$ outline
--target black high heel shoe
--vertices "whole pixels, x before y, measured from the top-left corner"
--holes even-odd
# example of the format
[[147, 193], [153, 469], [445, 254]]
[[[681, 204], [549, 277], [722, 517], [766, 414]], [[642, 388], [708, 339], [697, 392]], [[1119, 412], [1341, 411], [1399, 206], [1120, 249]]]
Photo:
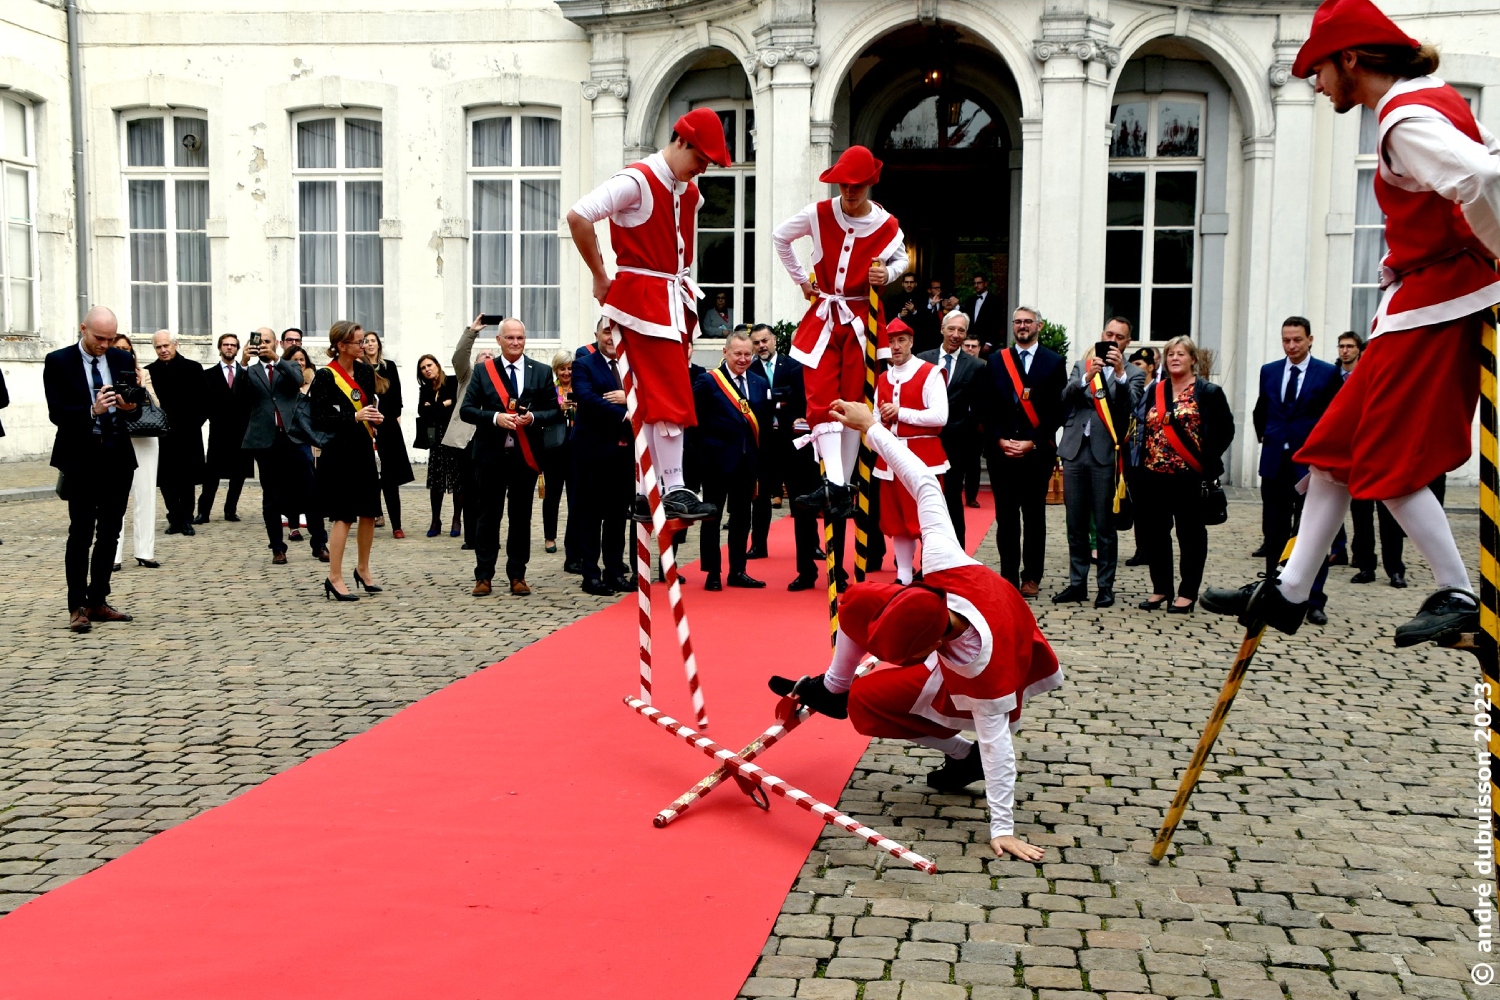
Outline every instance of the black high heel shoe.
[[1156, 600], [1147, 599], [1139, 602], [1138, 608], [1142, 610], [1153, 611], [1160, 609], [1164, 603], [1169, 599], [1164, 597]]
[[325, 578], [324, 585], [325, 601], [331, 596], [338, 601], [355, 601], [360, 600], [358, 596], [351, 593], [343, 593], [335, 589], [330, 579]]
[[1196, 598], [1185, 605], [1179, 606], [1174, 603], [1167, 608], [1168, 614], [1181, 614], [1185, 615], [1194, 613], [1194, 609], [1196, 604]]
[[383, 587], [367, 583], [360, 575], [357, 569], [353, 571], [353, 578], [356, 584], [369, 593], [377, 593], [382, 591]]
[[161, 564], [157, 561], [152, 559], [147, 559], [136, 557], [136, 559], [138, 566], [148, 568], [159, 568]]

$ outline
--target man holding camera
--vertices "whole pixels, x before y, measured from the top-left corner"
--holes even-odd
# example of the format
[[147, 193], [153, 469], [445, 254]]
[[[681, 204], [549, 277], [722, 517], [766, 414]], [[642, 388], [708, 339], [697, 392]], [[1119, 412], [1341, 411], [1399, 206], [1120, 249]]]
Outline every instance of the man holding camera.
[[309, 486], [311, 477], [303, 474], [299, 449], [302, 442], [291, 439], [303, 381], [302, 369], [296, 361], [277, 359], [277, 341], [273, 331], [263, 330], [255, 347], [259, 361], [245, 369], [235, 383], [235, 405], [245, 412], [245, 429], [241, 441], [243, 452], [257, 462], [262, 493], [262, 513], [275, 565], [287, 564], [287, 547], [283, 539], [282, 511], [307, 511], [313, 555], [327, 562], [326, 537], [322, 515], [314, 509], [309, 489], [298, 489], [298, 485]]
[[1123, 476], [1121, 457], [1126, 441], [1130, 415], [1145, 389], [1145, 371], [1125, 361], [1132, 325], [1122, 317], [1111, 318], [1090, 354], [1076, 363], [1061, 396], [1065, 415], [1059, 454], [1063, 459], [1064, 493], [1070, 561], [1068, 586], [1053, 597], [1053, 603], [1082, 602], [1088, 598], [1087, 581], [1091, 559], [1090, 524], [1096, 532], [1098, 558], [1096, 608], [1114, 605], [1113, 585], [1117, 566], [1118, 543], [1113, 504]]
[[69, 526], [65, 555], [70, 630], [87, 633], [93, 622], [128, 621], [132, 618], [107, 604], [116, 546], [136, 464], [125, 423], [137, 409], [143, 392], [136, 382], [135, 360], [128, 352], [110, 347], [117, 335], [117, 319], [110, 309], [95, 306], [85, 315], [78, 344], [49, 353], [44, 360], [44, 387], [50, 420], [57, 428], [50, 464], [59, 470], [58, 493], [68, 504]]

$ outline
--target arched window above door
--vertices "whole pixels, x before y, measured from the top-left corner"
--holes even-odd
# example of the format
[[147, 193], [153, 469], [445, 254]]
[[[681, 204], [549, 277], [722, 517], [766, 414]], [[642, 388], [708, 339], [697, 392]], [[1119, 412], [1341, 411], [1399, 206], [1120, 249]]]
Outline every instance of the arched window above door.
[[984, 149], [998, 149], [1004, 145], [1006, 132], [1000, 113], [980, 95], [965, 90], [939, 94], [921, 94], [896, 106], [881, 126], [879, 148], [885, 151]]

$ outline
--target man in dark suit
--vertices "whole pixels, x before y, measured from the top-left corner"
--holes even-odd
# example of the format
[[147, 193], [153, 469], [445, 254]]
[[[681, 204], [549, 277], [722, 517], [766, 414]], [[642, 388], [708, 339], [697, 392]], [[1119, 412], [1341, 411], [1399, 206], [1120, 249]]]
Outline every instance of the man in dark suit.
[[85, 315], [79, 342], [48, 354], [44, 361], [43, 378], [49, 418], [57, 428], [50, 464], [60, 471], [59, 492], [68, 505], [69, 527], [65, 555], [70, 630], [88, 633], [92, 622], [128, 621], [132, 618], [108, 605], [113, 558], [137, 461], [124, 423], [137, 408], [119, 395], [138, 388], [135, 360], [128, 352], [110, 347], [117, 335], [117, 319], [109, 309], [95, 306]]
[[508, 318], [501, 322], [497, 336], [501, 356], [488, 364], [475, 367], [460, 409], [461, 419], [476, 426], [472, 446], [480, 494], [475, 548], [476, 558], [474, 597], [490, 594], [499, 550], [499, 524], [503, 510], [509, 519], [506, 570], [512, 595], [527, 596], [531, 591], [524, 578], [530, 554], [532, 513], [545, 427], [563, 421], [550, 366], [525, 357], [526, 330], [520, 319]]
[[1038, 596], [1045, 552], [1045, 505], [1047, 486], [1055, 464], [1055, 434], [1062, 421], [1061, 394], [1067, 379], [1062, 357], [1038, 343], [1039, 315], [1033, 307], [1015, 309], [1012, 323], [1015, 346], [994, 351], [989, 359], [986, 390], [988, 416], [984, 421], [987, 434], [989, 476], [996, 506], [997, 542], [1001, 563], [1001, 576], [1018, 586], [1026, 598]]
[[[1260, 393], [1253, 412], [1253, 423], [1262, 447], [1259, 470], [1261, 476], [1262, 516], [1267, 578], [1274, 578], [1286, 540], [1294, 533], [1304, 498], [1295, 487], [1307, 473], [1307, 467], [1293, 462], [1292, 457], [1303, 444], [1343, 383], [1337, 366], [1311, 357], [1313, 342], [1309, 319], [1292, 315], [1282, 323], [1281, 340], [1285, 358], [1265, 364], [1260, 371]], [[1326, 596], [1321, 585], [1326, 569], [1320, 575], [1311, 593], [1307, 621], [1320, 625], [1326, 623]]]
[[974, 294], [960, 308], [970, 319], [969, 331], [980, 339], [981, 343], [997, 349], [1003, 347], [1006, 333], [1001, 319], [1004, 305], [1003, 297], [990, 289], [988, 275], [976, 274], [972, 280]]
[[767, 324], [756, 324], [749, 333], [755, 356], [749, 371], [765, 380], [770, 387], [772, 410], [770, 421], [761, 428], [759, 456], [759, 489], [754, 502], [749, 559], [766, 558], [773, 497], [778, 497], [791, 478], [791, 468], [797, 449], [793, 446], [795, 421], [807, 415], [802, 364], [789, 356], [778, 354], [774, 331]]
[[[228, 479], [224, 510], [224, 520], [238, 522], [237, 505], [245, 480], [253, 471], [251, 459], [241, 447], [246, 428], [244, 407], [234, 391], [239, 379], [244, 374], [250, 358], [257, 353], [253, 345], [247, 347], [244, 361], [238, 360], [240, 338], [233, 334], [223, 334], [217, 340], [218, 362], [203, 371], [204, 386], [203, 399], [209, 430], [205, 475], [193, 524], [208, 524], [220, 480]], [[268, 328], [261, 328], [257, 333], [263, 339], [275, 340], [275, 333]]]
[[[1113, 317], [1106, 325], [1098, 343], [1109, 344], [1106, 357], [1098, 357], [1095, 345], [1090, 345], [1086, 356], [1075, 364], [1062, 395], [1065, 420], [1059, 451], [1064, 466], [1064, 494], [1070, 560], [1068, 586], [1052, 598], [1054, 604], [1088, 600], [1087, 582], [1091, 560], [1090, 527], [1096, 533], [1098, 558], [1096, 608], [1114, 605], [1113, 585], [1117, 566], [1117, 535], [1112, 506], [1119, 484], [1120, 458], [1126, 445], [1130, 415], [1145, 390], [1145, 371], [1125, 361], [1131, 335], [1131, 323], [1122, 317]], [[1100, 409], [1109, 415], [1107, 425]]]
[[964, 487], [964, 471], [982, 449], [979, 436], [980, 396], [986, 385], [984, 364], [962, 348], [968, 333], [969, 320], [965, 313], [954, 313], [944, 318], [942, 325], [943, 347], [916, 355], [919, 359], [936, 365], [947, 381], [948, 417], [940, 436], [944, 451], [950, 464], [949, 472], [943, 478], [944, 493], [959, 544], [965, 544]]
[[759, 439], [772, 416], [769, 386], [764, 378], [749, 372], [754, 354], [749, 336], [737, 331], [726, 338], [722, 365], [695, 378], [694, 390], [704, 501], [722, 513], [701, 523], [700, 558], [706, 575], [705, 590], [722, 590], [719, 533], [725, 511], [728, 517], [729, 574], [723, 582], [732, 587], [763, 588], [765, 582], [749, 577], [745, 570], [753, 498], [757, 482]]
[[146, 367], [169, 425], [168, 433], [160, 438], [158, 484], [163, 498], [168, 526], [165, 534], [195, 535], [192, 523], [195, 487], [204, 480], [204, 453], [201, 430], [205, 418], [203, 366], [178, 353], [177, 335], [161, 329], [153, 337], [153, 347], [158, 359]]
[[626, 399], [615, 353], [615, 340], [604, 323], [604, 332], [589, 351], [581, 348], [575, 355], [572, 371], [573, 391], [577, 408], [570, 444], [575, 476], [569, 516], [579, 519], [576, 534], [583, 591], [601, 597], [635, 588], [626, 558], [626, 524], [634, 495], [634, 450], [630, 423], [626, 415]]
[[[296, 488], [302, 479], [300, 444], [290, 436], [303, 382], [301, 367], [295, 361], [277, 360], [277, 340], [264, 332], [257, 346], [258, 361], [245, 369], [235, 382], [235, 403], [245, 415], [246, 428], [241, 440], [243, 451], [258, 464], [263, 517], [274, 564], [287, 564], [281, 517], [283, 511], [306, 512], [314, 557], [324, 558], [327, 538], [322, 518], [306, 493]], [[210, 370], [207, 379], [214, 380], [217, 372]]]

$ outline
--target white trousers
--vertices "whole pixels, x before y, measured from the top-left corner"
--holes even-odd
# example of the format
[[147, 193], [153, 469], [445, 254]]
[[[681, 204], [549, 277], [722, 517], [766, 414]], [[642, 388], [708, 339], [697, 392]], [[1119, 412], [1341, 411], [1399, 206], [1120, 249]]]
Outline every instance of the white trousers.
[[[153, 560], [157, 512], [157, 474], [159, 458], [159, 440], [153, 437], [131, 437], [137, 463], [131, 487], [133, 546], [133, 557], [141, 559]], [[114, 561], [120, 564], [123, 560], [123, 547], [124, 531], [121, 530]]]

